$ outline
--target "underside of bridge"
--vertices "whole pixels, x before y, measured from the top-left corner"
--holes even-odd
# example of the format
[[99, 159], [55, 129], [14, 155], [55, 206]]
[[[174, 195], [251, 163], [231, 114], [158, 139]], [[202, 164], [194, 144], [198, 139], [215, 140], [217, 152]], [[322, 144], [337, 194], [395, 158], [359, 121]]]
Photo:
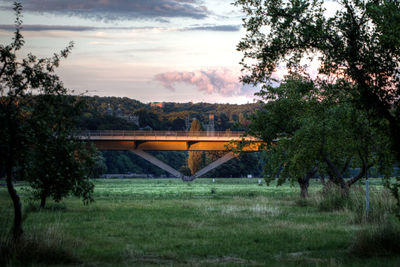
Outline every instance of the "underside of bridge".
[[[237, 147], [237, 143], [233, 143], [228, 141], [146, 141], [102, 140], [95, 140], [93, 142], [99, 150], [129, 150], [174, 176], [180, 178], [185, 181], [191, 181], [203, 175], [217, 167], [234, 158], [235, 154], [228, 148], [233, 148]], [[145, 151], [227, 151], [223, 156], [197, 172], [191, 176], [185, 176], [170, 166]], [[253, 142], [241, 147], [241, 151], [259, 151], [261, 144], [260, 142]]]

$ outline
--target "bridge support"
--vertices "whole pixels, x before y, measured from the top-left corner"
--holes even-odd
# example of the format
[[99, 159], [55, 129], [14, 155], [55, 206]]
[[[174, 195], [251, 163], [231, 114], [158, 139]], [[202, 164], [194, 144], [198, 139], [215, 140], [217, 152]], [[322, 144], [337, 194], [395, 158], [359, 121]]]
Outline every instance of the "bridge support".
[[133, 149], [132, 152], [148, 161], [157, 166], [176, 177], [179, 178], [183, 179], [183, 175], [181, 173], [165, 163], [161, 161], [152, 155], [139, 149]]
[[235, 156], [236, 155], [232, 152], [228, 152], [223, 156], [215, 161], [211, 163], [202, 169], [198, 171], [193, 175], [190, 177], [184, 177], [184, 181], [192, 181], [197, 178], [207, 173], [217, 167], [234, 158]]
[[207, 173], [217, 167], [234, 158], [235, 156], [234, 152], [229, 152], [225, 154], [225, 155], [213, 162], [208, 165], [191, 176], [185, 176], [167, 164], [161, 161], [152, 155], [140, 149], [131, 149], [132, 152], [141, 157], [160, 168], [176, 177], [181, 179], [184, 181], [192, 181], [201, 176]]

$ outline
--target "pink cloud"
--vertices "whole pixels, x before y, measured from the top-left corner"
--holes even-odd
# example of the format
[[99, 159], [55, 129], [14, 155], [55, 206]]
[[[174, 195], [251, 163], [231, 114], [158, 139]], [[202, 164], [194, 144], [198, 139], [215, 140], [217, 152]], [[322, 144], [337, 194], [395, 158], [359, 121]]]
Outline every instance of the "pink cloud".
[[154, 76], [154, 80], [161, 82], [164, 87], [172, 91], [175, 91], [175, 85], [178, 83], [182, 83], [192, 85], [196, 87], [200, 91], [209, 94], [215, 93], [220, 94], [224, 96], [241, 95], [247, 94], [245, 90], [239, 80], [240, 73], [231, 70], [227, 68], [217, 68], [219, 69], [214, 69], [190, 71], [177, 72], [177, 71], [158, 74]]

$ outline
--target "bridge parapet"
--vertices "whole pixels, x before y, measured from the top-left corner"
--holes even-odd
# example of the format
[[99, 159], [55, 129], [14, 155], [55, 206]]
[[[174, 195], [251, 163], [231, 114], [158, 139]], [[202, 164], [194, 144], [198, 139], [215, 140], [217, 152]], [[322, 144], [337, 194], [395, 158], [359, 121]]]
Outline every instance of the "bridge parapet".
[[243, 140], [250, 141], [259, 141], [258, 139], [253, 137], [249, 136], [244, 137], [245, 132], [241, 131], [214, 131], [216, 132], [198, 131], [194, 132], [188, 131], [124, 131], [106, 130], [101, 131], [84, 131], [79, 133], [78, 136], [80, 139], [99, 140], [152, 140], [167, 141], [171, 140], [194, 141], [239, 141]]

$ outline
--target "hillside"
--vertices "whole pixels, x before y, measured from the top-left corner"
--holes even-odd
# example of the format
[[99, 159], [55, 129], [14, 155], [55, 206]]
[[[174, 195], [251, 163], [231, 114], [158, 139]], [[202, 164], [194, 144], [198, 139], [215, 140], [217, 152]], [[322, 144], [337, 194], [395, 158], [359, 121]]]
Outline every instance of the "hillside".
[[[246, 125], [246, 117], [255, 111], [259, 106], [259, 104], [246, 104], [242, 105], [232, 104], [189, 103], [172, 103], [168, 102], [149, 104], [145, 104], [133, 99], [113, 97], [82, 97], [86, 105], [85, 111], [80, 123], [81, 129], [98, 130], [131, 130], [148, 127], [154, 130], [185, 130], [187, 127], [186, 122], [189, 118], [189, 122], [196, 118], [204, 125], [208, 125], [210, 116], [214, 116], [215, 131], [224, 131], [228, 129], [234, 130], [238, 128], [238, 123]], [[138, 120], [135, 124], [135, 116]]]

